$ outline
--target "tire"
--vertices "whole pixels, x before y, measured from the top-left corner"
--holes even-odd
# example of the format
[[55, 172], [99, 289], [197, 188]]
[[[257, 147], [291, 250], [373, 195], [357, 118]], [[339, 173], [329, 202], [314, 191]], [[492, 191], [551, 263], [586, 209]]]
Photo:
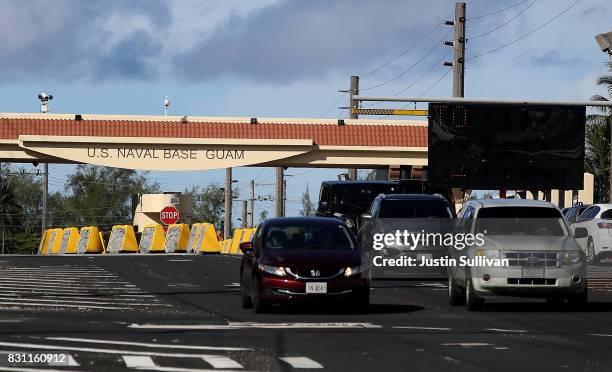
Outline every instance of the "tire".
[[251, 298], [253, 312], [257, 314], [261, 314], [266, 313], [268, 309], [268, 305], [265, 301], [260, 298], [259, 293], [260, 292], [259, 288], [259, 284], [255, 277], [253, 279], [252, 291]]
[[253, 306], [252, 299], [251, 301], [251, 297], [246, 291], [244, 282], [241, 282], [241, 307], [244, 309], [251, 309]]
[[452, 306], [460, 306], [465, 304], [465, 293], [459, 288], [455, 279], [449, 274], [448, 279], [448, 292], [449, 304]]
[[593, 265], [597, 263], [593, 239], [590, 237], [588, 238], [587, 247], [586, 258], [587, 264]]
[[579, 293], [570, 295], [567, 297], [568, 303], [568, 304], [572, 309], [577, 310], [583, 309], [588, 303], [588, 289], [585, 287], [584, 291]]
[[466, 280], [465, 291], [465, 303], [467, 310], [472, 311], [476, 311], [481, 310], [484, 304], [484, 299], [480, 298], [475, 292], [472, 284], [472, 280], [469, 276]]

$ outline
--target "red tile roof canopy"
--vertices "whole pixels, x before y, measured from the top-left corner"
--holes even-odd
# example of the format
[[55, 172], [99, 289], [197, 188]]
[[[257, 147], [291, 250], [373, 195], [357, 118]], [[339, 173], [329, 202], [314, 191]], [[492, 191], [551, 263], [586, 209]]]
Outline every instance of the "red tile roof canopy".
[[124, 120], [85, 120], [81, 121], [64, 119], [14, 118], [0, 118], [0, 139], [16, 139], [21, 135], [84, 136], [115, 137], [159, 137], [182, 138], [225, 138], [248, 139], [312, 139], [316, 145], [341, 146], [413, 147], [427, 147], [428, 143], [427, 125], [364, 124], [351, 124], [343, 125], [315, 123], [266, 123], [252, 124], [236, 122], [191, 122], [186, 123], [162, 121]]

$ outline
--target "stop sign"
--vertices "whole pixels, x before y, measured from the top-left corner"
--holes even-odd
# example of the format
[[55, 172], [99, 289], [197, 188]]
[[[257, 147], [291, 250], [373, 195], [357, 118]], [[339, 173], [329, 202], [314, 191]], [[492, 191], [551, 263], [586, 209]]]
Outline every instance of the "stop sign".
[[180, 216], [180, 214], [178, 210], [173, 206], [166, 206], [161, 210], [160, 214], [160, 218], [161, 222], [165, 225], [175, 224], [179, 220]]

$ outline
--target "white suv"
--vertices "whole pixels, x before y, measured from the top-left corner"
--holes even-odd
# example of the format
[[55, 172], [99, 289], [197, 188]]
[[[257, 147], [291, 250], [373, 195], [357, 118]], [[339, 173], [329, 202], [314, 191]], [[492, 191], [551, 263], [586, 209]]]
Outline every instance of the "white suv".
[[594, 204], [582, 212], [574, 224], [570, 227], [574, 232], [576, 239], [585, 253], [588, 264], [597, 264], [601, 258], [608, 256], [612, 256], [612, 204]]
[[481, 246], [473, 244], [462, 250], [450, 248], [450, 257], [457, 261], [464, 260], [482, 261], [487, 260], [505, 262], [501, 266], [487, 265], [474, 265], [470, 266], [454, 265], [449, 266], [449, 301], [451, 305], [465, 304], [470, 311], [482, 307], [487, 296], [503, 295], [545, 298], [551, 302], [560, 304], [566, 301], [575, 305], [581, 305], [587, 302], [586, 272], [583, 253], [573, 237], [560, 211], [551, 203], [543, 201], [512, 199], [469, 200], [463, 207], [458, 217], [455, 233], [482, 234]]

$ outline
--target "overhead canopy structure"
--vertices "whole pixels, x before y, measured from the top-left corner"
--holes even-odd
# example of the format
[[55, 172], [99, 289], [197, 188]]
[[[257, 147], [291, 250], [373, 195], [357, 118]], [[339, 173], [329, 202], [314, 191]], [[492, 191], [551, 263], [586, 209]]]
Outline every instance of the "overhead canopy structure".
[[0, 161], [15, 162], [85, 163], [131, 169], [173, 171], [200, 170], [244, 166], [323, 167], [385, 168], [391, 165], [405, 165], [420, 166], [427, 165], [428, 132], [426, 122], [411, 120], [348, 120], [241, 118], [58, 114], [0, 113]]

